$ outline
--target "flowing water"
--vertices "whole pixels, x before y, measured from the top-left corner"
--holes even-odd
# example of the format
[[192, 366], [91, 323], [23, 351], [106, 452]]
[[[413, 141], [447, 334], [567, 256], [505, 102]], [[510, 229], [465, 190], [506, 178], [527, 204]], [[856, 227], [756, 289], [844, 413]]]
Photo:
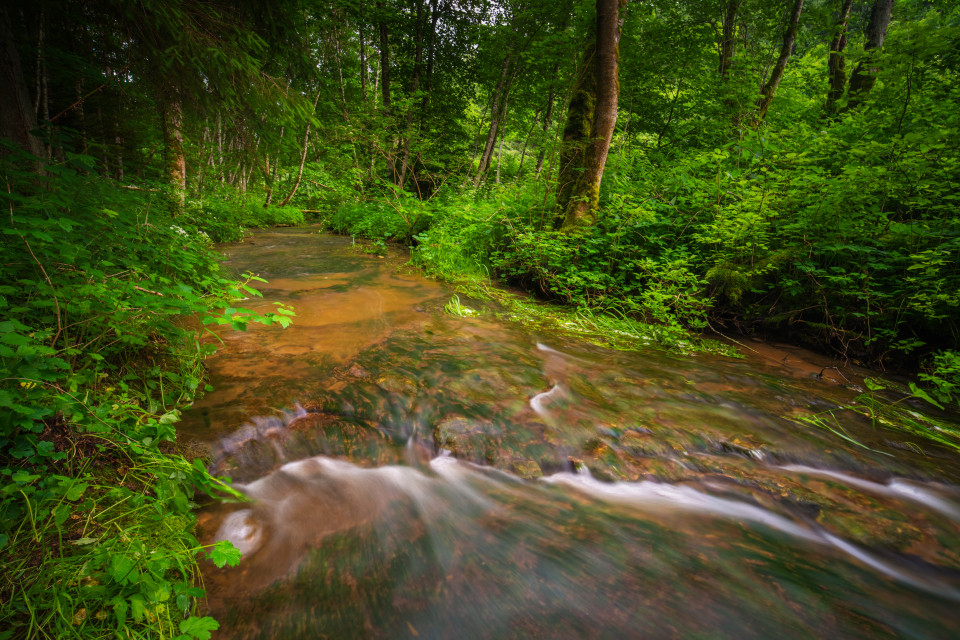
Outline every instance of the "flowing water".
[[[231, 477], [251, 502], [208, 506], [199, 514], [202, 541], [230, 539], [244, 554], [237, 568], [204, 567], [209, 607], [223, 624], [222, 638], [773, 638], [960, 638], [960, 459], [953, 453], [882, 428], [841, 406], [856, 397], [856, 371], [822, 370], [830, 361], [800, 351], [755, 345], [748, 358], [673, 355], [657, 350], [611, 351], [553, 331], [536, 333], [477, 303], [481, 315], [464, 319], [443, 312], [451, 291], [402, 269], [400, 257], [380, 258], [355, 251], [350, 240], [298, 229], [263, 232], [228, 250], [227, 267], [262, 275], [264, 300], [244, 303], [267, 311], [276, 300], [296, 307], [295, 325], [221, 333], [224, 346], [207, 361], [216, 390], [194, 406], [181, 426], [182, 436], [208, 443], [215, 472]], [[832, 411], [828, 430], [799, 419]]]

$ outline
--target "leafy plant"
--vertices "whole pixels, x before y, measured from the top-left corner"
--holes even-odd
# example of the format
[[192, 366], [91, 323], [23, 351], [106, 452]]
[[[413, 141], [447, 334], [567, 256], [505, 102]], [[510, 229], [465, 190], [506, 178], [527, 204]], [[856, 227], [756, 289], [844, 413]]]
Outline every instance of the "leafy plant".
[[[231, 487], [208, 475], [201, 460], [189, 461], [174, 451], [179, 410], [204, 390], [202, 360], [213, 346], [202, 340], [208, 323], [228, 324], [241, 330], [250, 322], [289, 324], [293, 311], [285, 306], [265, 315], [231, 305], [235, 299], [259, 294], [251, 284], [261, 280], [250, 273], [239, 283], [222, 277], [207, 237], [185, 219], [173, 219], [157, 206], [155, 192], [123, 189], [86, 171], [90, 157], [72, 153], [38, 177], [14, 151], [0, 165], [7, 187], [0, 197], [9, 220], [0, 237], [5, 258], [0, 268], [0, 448], [0, 567], [9, 579], [0, 597], [0, 627], [26, 637], [42, 632], [57, 637], [148, 634], [162, 637], [205, 638], [217, 623], [197, 615], [198, 573], [195, 557], [201, 549], [191, 533], [195, 492], [237, 497]], [[215, 561], [235, 562], [237, 554], [222, 546], [214, 550]]]

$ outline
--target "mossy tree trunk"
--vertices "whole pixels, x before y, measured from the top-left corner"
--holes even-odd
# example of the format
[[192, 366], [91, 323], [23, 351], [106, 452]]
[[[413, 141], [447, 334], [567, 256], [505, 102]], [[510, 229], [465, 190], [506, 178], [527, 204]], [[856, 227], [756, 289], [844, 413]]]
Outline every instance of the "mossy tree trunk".
[[619, 89], [618, 76], [618, 43], [620, 30], [619, 17], [620, 0], [596, 0], [596, 24], [595, 31], [584, 52], [584, 60], [576, 86], [570, 100], [564, 134], [558, 189], [558, 222], [562, 221], [561, 229], [568, 232], [595, 223], [599, 201], [599, 190], [616, 122]]

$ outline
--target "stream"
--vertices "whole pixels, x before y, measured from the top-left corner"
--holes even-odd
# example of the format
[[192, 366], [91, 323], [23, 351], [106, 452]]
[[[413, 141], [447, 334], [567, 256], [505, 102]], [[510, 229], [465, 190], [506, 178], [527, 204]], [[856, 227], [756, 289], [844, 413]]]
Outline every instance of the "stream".
[[[480, 314], [463, 318], [443, 311], [454, 292], [403, 267], [403, 256], [364, 254], [347, 239], [302, 228], [261, 231], [226, 249], [226, 268], [263, 276], [262, 298], [239, 303], [266, 312], [278, 301], [295, 307], [294, 325], [218, 331], [223, 344], [207, 363], [214, 390], [185, 413], [179, 436], [207, 447], [213, 472], [230, 478], [250, 502], [206, 505], [198, 514], [200, 542], [228, 539], [244, 552], [238, 567], [203, 566], [208, 607], [222, 624], [216, 638], [960, 638], [960, 455], [876, 425], [858, 413], [840, 408], [856, 398], [865, 372], [826, 370], [834, 361], [799, 349], [752, 343], [742, 359], [709, 355], [677, 355], [651, 347], [614, 352], [557, 331], [537, 331], [505, 318], [492, 303], [462, 300]], [[801, 420], [820, 414], [829, 429]]]

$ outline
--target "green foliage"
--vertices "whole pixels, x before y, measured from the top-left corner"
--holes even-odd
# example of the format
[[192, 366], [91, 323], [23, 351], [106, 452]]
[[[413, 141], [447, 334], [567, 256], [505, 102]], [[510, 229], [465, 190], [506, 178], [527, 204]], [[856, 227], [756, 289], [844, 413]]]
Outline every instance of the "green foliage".
[[454, 295], [444, 306], [444, 311], [452, 315], [455, 315], [461, 317], [470, 317], [479, 315], [479, 312], [462, 304], [458, 295]]
[[[0, 266], [0, 513], [0, 567], [9, 580], [1, 598], [0, 626], [24, 637], [42, 631], [54, 637], [151, 634], [160, 637], [204, 638], [216, 624], [208, 618], [194, 618], [199, 590], [195, 554], [201, 550], [191, 534], [195, 491], [213, 495], [236, 494], [208, 474], [199, 459], [193, 463], [172, 452], [180, 410], [204, 389], [201, 359], [213, 349], [203, 338], [209, 324], [228, 324], [241, 330], [250, 322], [289, 324], [292, 310], [282, 307], [267, 315], [224, 304], [255, 294], [252, 273], [239, 283], [223, 278], [203, 227], [165, 214], [153, 191], [124, 189], [87, 171], [94, 161], [88, 155], [68, 154], [62, 163], [48, 163], [42, 176], [17, 168], [31, 164], [11, 152], [0, 167], [7, 189], [0, 196], [9, 218], [0, 230], [4, 260]], [[236, 561], [236, 551], [218, 547], [217, 561]]]
[[928, 384], [930, 393], [942, 404], [955, 404], [960, 408], [960, 352], [953, 350], [945, 350], [935, 354], [931, 359], [926, 370], [921, 372], [918, 377], [922, 381]]
[[387, 240], [408, 243], [430, 224], [435, 210], [434, 205], [388, 183], [384, 183], [383, 197], [374, 201], [355, 201], [342, 204], [329, 216], [322, 219], [327, 226], [339, 233], [365, 238]]
[[254, 228], [264, 228], [276, 226], [294, 226], [303, 224], [305, 220], [303, 210], [289, 205], [283, 207], [275, 206], [264, 207], [253, 203], [241, 204], [230, 198], [211, 197], [207, 199], [188, 203], [185, 217], [194, 223], [190, 224], [177, 220], [178, 228], [183, 228], [189, 235], [200, 234], [215, 242], [233, 242], [241, 240], [245, 229]]

